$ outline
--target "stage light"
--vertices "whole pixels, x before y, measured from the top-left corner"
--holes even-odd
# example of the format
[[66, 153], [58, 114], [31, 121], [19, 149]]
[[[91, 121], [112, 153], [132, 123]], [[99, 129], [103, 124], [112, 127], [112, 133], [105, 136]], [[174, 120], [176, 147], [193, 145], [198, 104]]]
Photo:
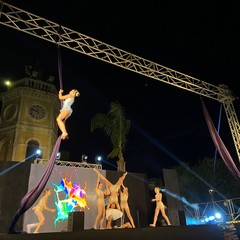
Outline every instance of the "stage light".
[[218, 213], [215, 213], [215, 217], [218, 219], [222, 219], [220, 218], [222, 217], [220, 213], [216, 212]]
[[207, 216], [204, 220], [205, 222], [209, 222], [209, 218]]
[[215, 218], [215, 216], [209, 216], [208, 220], [209, 219], [211, 221], [213, 221]]
[[83, 153], [81, 160], [83, 162], [87, 162], [88, 156], [84, 154]]
[[95, 157], [95, 161], [97, 164], [101, 163], [102, 160], [102, 156], [98, 155]]
[[212, 189], [210, 189], [208, 190], [210, 195], [214, 194], [214, 190]]
[[35, 153], [37, 156], [37, 157], [41, 157], [42, 155], [42, 150], [41, 149], [37, 149]]
[[61, 153], [59, 151], [56, 156], [57, 157], [55, 158], [59, 160], [61, 157]]

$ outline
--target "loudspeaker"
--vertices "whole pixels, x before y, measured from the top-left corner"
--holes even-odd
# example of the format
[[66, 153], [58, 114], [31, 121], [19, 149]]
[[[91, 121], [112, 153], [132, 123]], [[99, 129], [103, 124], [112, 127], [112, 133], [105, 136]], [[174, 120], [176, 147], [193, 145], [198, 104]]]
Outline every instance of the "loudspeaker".
[[186, 226], [186, 219], [185, 214], [183, 210], [173, 209], [167, 209], [167, 214], [171, 223], [171, 225], [178, 226]]
[[183, 210], [179, 210], [178, 213], [179, 218], [180, 226], [186, 226], [186, 219], [185, 214]]
[[84, 230], [84, 212], [70, 212], [68, 215], [68, 231], [74, 231], [72, 232]]

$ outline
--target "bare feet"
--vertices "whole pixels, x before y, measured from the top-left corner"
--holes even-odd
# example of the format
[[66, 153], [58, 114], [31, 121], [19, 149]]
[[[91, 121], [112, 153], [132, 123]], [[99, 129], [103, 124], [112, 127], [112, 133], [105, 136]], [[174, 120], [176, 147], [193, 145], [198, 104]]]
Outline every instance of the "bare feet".
[[131, 224], [128, 222], [126, 224], [126, 228], [133, 228]]
[[149, 224], [149, 226], [154, 227], [156, 226], [153, 224]]
[[27, 233], [30, 233], [31, 229], [30, 224], [28, 224], [26, 228], [27, 228]]

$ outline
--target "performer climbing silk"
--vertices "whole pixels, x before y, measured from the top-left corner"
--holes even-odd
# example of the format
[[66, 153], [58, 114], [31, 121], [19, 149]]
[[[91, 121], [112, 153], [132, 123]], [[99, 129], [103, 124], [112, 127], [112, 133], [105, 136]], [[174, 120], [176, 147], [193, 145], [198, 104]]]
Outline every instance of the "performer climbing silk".
[[68, 138], [68, 134], [66, 129], [65, 122], [70, 115], [71, 115], [73, 111], [71, 107], [74, 102], [75, 98], [80, 96], [80, 93], [75, 89], [71, 90], [68, 94], [64, 95], [62, 95], [63, 91], [61, 88], [59, 91], [59, 95], [58, 95], [60, 100], [63, 101], [63, 105], [58, 116], [56, 120], [60, 130], [62, 131], [61, 139], [64, 140]]

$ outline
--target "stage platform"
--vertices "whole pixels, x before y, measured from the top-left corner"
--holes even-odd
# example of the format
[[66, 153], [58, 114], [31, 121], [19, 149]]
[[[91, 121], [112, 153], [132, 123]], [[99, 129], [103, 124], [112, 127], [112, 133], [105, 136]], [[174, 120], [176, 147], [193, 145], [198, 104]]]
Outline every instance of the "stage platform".
[[86, 230], [75, 232], [63, 232], [31, 234], [8, 234], [4, 233], [0, 234], [0, 239], [3, 240], [67, 240], [156, 240], [160, 239], [165, 240], [224, 240], [224, 234], [222, 230], [219, 226], [215, 225], [201, 225], [199, 226], [169, 226], [152, 228], [152, 227], [129, 229], [123, 229], [101, 230]]

